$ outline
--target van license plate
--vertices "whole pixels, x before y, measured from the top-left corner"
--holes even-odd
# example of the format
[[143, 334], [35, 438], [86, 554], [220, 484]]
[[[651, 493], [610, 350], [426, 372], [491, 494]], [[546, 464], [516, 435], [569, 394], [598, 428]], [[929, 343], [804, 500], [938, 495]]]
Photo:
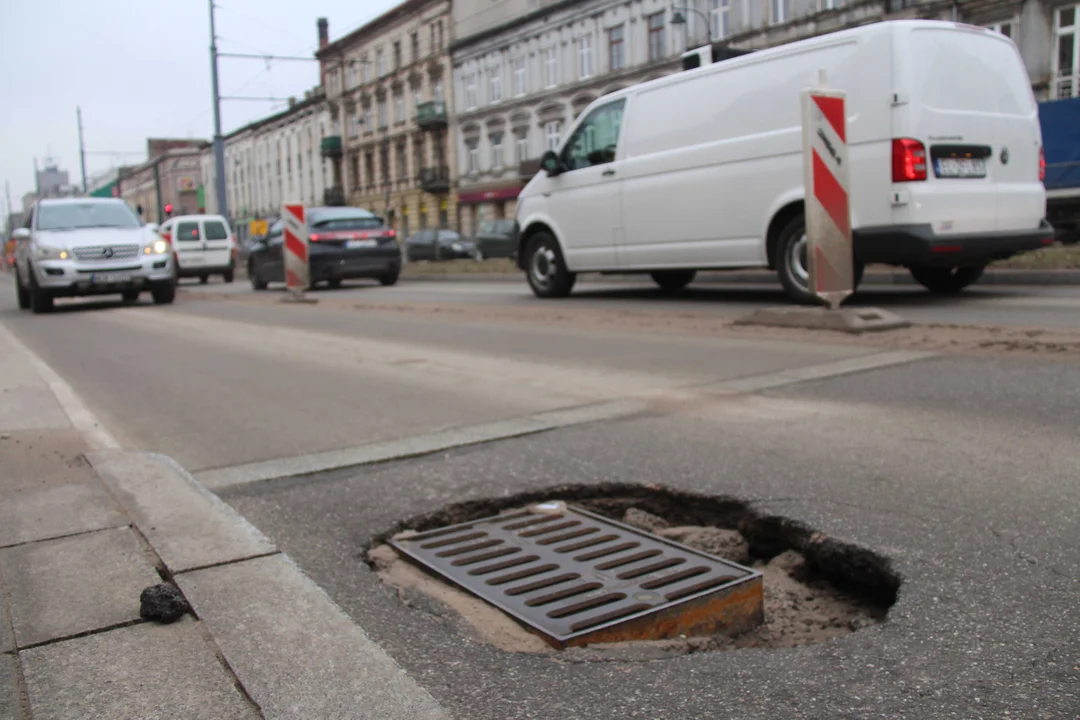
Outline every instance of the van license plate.
[[937, 177], [972, 178], [982, 178], [986, 176], [986, 166], [985, 159], [979, 158], [940, 158], [935, 161], [935, 169]]
[[348, 240], [346, 247], [349, 249], [372, 248], [377, 246], [377, 241], [369, 239], [367, 240]]

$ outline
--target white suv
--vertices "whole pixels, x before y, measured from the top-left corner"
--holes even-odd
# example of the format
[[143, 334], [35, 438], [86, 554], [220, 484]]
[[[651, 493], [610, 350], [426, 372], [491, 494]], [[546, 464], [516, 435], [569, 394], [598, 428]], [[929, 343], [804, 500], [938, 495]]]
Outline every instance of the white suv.
[[32, 208], [24, 227], [16, 230], [12, 237], [17, 241], [15, 269], [19, 306], [39, 314], [51, 310], [54, 298], [120, 293], [126, 302], [135, 302], [142, 291], [149, 290], [157, 304], [173, 303], [175, 295], [175, 282], [171, 247], [155, 231], [145, 226], [128, 206], [119, 199], [66, 198], [41, 200]]

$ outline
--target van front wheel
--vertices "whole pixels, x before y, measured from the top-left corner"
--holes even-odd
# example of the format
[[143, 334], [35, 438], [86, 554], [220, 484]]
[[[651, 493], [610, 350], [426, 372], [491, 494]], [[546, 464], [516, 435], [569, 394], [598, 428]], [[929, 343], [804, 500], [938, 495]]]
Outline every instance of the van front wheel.
[[554, 298], [565, 297], [570, 294], [577, 276], [568, 270], [557, 241], [547, 232], [537, 232], [530, 241], [526, 255], [526, 273], [528, 282], [535, 295], [542, 298]]
[[[809, 243], [805, 231], [805, 218], [801, 214], [796, 217], [781, 231], [776, 248], [776, 262], [777, 274], [789, 297], [795, 301], [804, 304], [817, 304], [821, 302], [810, 289], [808, 254]], [[853, 291], [857, 289], [863, 277], [865, 264], [853, 260]]]
[[954, 294], [959, 292], [976, 281], [984, 274], [985, 266], [946, 267], [911, 266], [909, 269], [914, 279], [934, 294]]
[[651, 273], [651, 277], [663, 292], [672, 293], [684, 288], [692, 282], [696, 274], [694, 270], [679, 270], [675, 271], [659, 271]]

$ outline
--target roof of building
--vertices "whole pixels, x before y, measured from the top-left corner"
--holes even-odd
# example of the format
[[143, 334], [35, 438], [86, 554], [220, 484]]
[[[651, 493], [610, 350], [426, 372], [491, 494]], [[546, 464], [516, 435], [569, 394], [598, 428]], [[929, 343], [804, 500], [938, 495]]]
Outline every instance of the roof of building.
[[398, 20], [415, 15], [424, 5], [432, 4], [434, 0], [408, 0], [394, 7], [361, 26], [315, 52], [315, 56], [320, 59], [340, 54], [346, 46], [350, 45], [364, 36], [375, 32]]

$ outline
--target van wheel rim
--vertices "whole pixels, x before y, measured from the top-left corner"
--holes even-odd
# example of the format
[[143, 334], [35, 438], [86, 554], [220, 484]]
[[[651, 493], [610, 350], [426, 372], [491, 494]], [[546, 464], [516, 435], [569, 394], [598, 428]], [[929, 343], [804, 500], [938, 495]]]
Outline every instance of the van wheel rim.
[[788, 255], [788, 264], [792, 276], [802, 287], [809, 287], [809, 276], [807, 255], [808, 249], [808, 240], [805, 233], [800, 236], [798, 240], [789, 246]]
[[530, 273], [534, 281], [538, 286], [546, 288], [550, 285], [557, 271], [556, 259], [555, 254], [551, 249], [546, 246], [540, 246], [532, 257], [530, 265]]

